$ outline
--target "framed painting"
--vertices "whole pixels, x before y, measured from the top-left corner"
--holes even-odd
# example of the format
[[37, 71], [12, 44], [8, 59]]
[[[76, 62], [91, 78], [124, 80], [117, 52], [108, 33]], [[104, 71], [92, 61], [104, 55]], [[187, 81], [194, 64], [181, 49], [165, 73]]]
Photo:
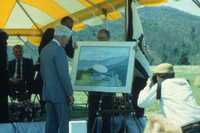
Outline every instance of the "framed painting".
[[77, 42], [77, 48], [75, 52], [75, 56], [73, 64], [72, 75], [72, 79], [74, 90], [83, 91], [109, 92], [131, 93], [131, 89], [133, 77], [135, 52], [136, 46], [135, 42]]

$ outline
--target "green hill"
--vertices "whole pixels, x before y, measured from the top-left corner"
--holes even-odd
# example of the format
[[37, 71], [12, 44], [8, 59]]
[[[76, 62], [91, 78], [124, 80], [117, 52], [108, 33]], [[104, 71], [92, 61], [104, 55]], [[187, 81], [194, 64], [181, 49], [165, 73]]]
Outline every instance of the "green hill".
[[[168, 7], [163, 6], [161, 7], [147, 7], [139, 9], [139, 13], [141, 18], [144, 30], [146, 44], [148, 45], [150, 57], [150, 62], [153, 64], [157, 64], [161, 62], [170, 62], [174, 64], [200, 64], [200, 60], [198, 60], [200, 57], [200, 51], [199, 53], [200, 45], [200, 26], [199, 28], [200, 21], [200, 17], [194, 16], [184, 12]], [[124, 19], [120, 19], [122, 20], [112, 22], [108, 22], [107, 27], [111, 32], [112, 40], [123, 40], [124, 36]], [[76, 34], [77, 40], [95, 40], [95, 35], [98, 29], [105, 27], [105, 24], [100, 26], [90, 27]]]
[[200, 26], [199, 28], [200, 21], [200, 17], [194, 16], [181, 11], [176, 10], [172, 8], [164, 7], [158, 7], [156, 8], [144, 8], [139, 10], [139, 11], [143, 25], [146, 41], [147, 45], [149, 45], [150, 53], [151, 57], [151, 61], [154, 65], [155, 64], [162, 62], [170, 62], [176, 64], [200, 64], [200, 59], [199, 61], [200, 53], [200, 35], [199, 37], [200, 31]]

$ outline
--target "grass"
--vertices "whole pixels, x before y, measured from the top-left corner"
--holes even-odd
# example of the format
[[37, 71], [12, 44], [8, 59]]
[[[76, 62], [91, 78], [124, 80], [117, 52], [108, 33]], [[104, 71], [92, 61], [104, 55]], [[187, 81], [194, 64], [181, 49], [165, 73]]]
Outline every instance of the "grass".
[[88, 72], [83, 72], [81, 78], [82, 79], [77, 80], [76, 83], [78, 85], [86, 86], [89, 85], [93, 85], [101, 83], [101, 81], [95, 81], [91, 80], [91, 76], [92, 74]]
[[[200, 78], [199, 79], [198, 81], [194, 81], [197, 80], [199, 76], [200, 77], [200, 66], [175, 66], [176, 76], [177, 77], [182, 77], [188, 79], [191, 84], [193, 92], [193, 94], [196, 99], [198, 104], [200, 105]], [[87, 103], [87, 93], [81, 92], [75, 92], [75, 105], [74, 110], [72, 114], [72, 118], [76, 118], [85, 117], [83, 118], [87, 117], [87, 107], [86, 109]], [[159, 107], [159, 103], [158, 102], [154, 104], [149, 108], [146, 111], [147, 116], [152, 114], [153, 112], [157, 112]]]

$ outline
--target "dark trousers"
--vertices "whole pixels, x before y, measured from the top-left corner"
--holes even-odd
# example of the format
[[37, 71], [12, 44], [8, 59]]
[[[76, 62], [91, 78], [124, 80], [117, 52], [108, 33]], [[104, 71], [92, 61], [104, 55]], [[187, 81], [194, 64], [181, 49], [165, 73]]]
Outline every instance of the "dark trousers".
[[37, 73], [38, 72], [38, 73], [35, 79], [34, 80], [34, 90], [32, 90], [33, 92], [31, 93], [35, 94], [39, 94], [40, 99], [39, 103], [40, 101], [41, 111], [42, 114], [45, 113], [45, 103], [42, 98], [42, 91], [43, 83], [40, 73], [40, 71], [38, 71], [40, 69], [38, 67]]
[[[112, 108], [112, 95], [114, 94], [109, 93], [93, 92], [89, 92], [88, 103], [89, 101], [88, 118], [88, 133], [96, 133], [96, 120], [98, 115], [97, 114], [99, 106], [100, 108], [101, 106], [102, 110], [107, 110]], [[102, 121], [102, 133], [110, 133], [111, 131], [111, 115], [107, 113], [103, 113], [102, 115], [101, 113]], [[99, 104], [100, 99], [102, 99], [102, 105]]]
[[10, 95], [14, 100], [17, 99], [19, 101], [30, 100], [31, 96], [31, 94], [27, 83], [23, 80], [20, 81], [16, 83], [10, 82]]
[[0, 96], [0, 123], [5, 123], [9, 122], [9, 114], [8, 111], [9, 113], [8, 106], [8, 96]]
[[198, 122], [197, 122], [187, 125], [183, 127], [182, 128], [183, 133], [200, 133], [200, 121]]

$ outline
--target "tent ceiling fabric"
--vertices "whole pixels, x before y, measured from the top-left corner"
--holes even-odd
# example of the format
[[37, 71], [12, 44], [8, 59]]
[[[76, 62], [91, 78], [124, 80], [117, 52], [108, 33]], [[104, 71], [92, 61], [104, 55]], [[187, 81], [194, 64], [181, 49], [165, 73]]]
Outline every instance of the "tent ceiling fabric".
[[[0, 28], [6, 31], [10, 35], [17, 36], [15, 35], [26, 36], [41, 36], [41, 31], [36, 27], [39, 27], [42, 31], [49, 27], [53, 27], [58, 24], [61, 18], [65, 16], [71, 16], [75, 21], [75, 25], [73, 30], [78, 31], [84, 28], [88, 25], [95, 25], [96, 22], [100, 20], [105, 19], [102, 9], [106, 9], [107, 15], [106, 20], [115, 20], [121, 18], [120, 12], [117, 10], [125, 5], [125, 0], [1, 0], [0, 9]], [[165, 0], [134, 0], [138, 3], [144, 5], [159, 4], [167, 1]], [[92, 21], [92, 19], [96, 19], [96, 21]]]
[[[27, 16], [21, 8], [20, 5], [21, 5], [36, 24], [41, 26], [42, 29], [53, 26], [63, 17], [68, 15], [72, 17], [75, 21], [77, 25], [75, 30], [79, 30], [87, 26], [84, 26], [84, 20], [90, 19], [90, 18], [98, 16], [103, 13], [101, 9], [106, 9], [110, 14], [109, 14], [107, 19], [111, 20], [115, 19], [120, 18], [120, 13], [115, 9], [117, 9], [123, 6], [124, 2], [124, 0], [1, 0], [0, 9], [0, 27], [1, 29], [5, 29], [10, 35], [16, 35], [17, 32], [17, 34], [26, 36], [29, 35], [40, 35], [41, 33], [37, 31], [39, 29], [36, 29], [32, 22]], [[32, 32], [29, 31], [34, 31]]]

